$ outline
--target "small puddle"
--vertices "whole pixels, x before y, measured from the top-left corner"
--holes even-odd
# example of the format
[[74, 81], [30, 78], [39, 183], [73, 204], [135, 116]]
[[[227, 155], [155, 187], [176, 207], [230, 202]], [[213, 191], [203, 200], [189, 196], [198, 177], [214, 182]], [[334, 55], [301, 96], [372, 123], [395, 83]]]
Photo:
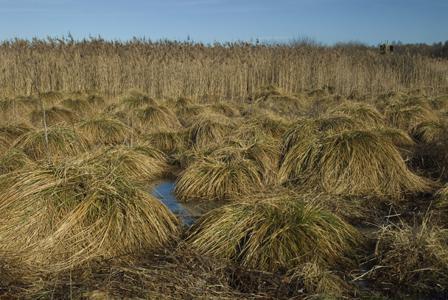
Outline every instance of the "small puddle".
[[152, 190], [152, 194], [156, 197], [176, 215], [178, 216], [185, 225], [190, 226], [194, 223], [196, 219], [188, 209], [188, 208], [178, 201], [174, 193], [175, 185], [175, 181], [163, 181], [155, 185]]
[[200, 217], [211, 210], [219, 207], [227, 203], [224, 201], [205, 201], [199, 202], [195, 201], [189, 202], [182, 202], [178, 201], [174, 192], [175, 186], [175, 180], [171, 179], [166, 179], [158, 182], [151, 187], [151, 191], [152, 195], [156, 197], [176, 215], [180, 218], [184, 225], [189, 226], [193, 225], [196, 221]]

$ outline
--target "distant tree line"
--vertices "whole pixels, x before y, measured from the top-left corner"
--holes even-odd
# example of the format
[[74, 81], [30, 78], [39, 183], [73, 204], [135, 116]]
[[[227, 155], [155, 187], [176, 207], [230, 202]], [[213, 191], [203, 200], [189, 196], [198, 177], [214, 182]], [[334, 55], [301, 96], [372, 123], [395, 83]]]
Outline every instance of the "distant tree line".
[[409, 44], [404, 44], [400, 42], [393, 43], [397, 47], [393, 50], [399, 53], [403, 53], [418, 54], [429, 57], [436, 58], [444, 58], [444, 59], [448, 58], [448, 40], [443, 42], [434, 43], [430, 45], [425, 43]]

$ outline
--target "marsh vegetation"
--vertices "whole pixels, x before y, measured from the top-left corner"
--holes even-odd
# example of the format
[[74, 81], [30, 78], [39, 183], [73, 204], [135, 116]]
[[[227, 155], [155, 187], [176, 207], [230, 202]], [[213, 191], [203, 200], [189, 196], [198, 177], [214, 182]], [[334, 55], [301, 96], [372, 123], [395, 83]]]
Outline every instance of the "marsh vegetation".
[[[115, 44], [99, 41], [77, 43], [36, 41], [29, 43], [18, 41], [0, 45], [1, 90], [0, 107], [0, 297], [35, 298], [209, 298], [221, 299], [312, 298], [414, 298], [442, 299], [448, 297], [448, 62], [410, 54], [383, 57], [367, 49], [307, 46], [200, 45], [138, 42]], [[13, 57], [28, 57], [35, 64], [22, 64]]]

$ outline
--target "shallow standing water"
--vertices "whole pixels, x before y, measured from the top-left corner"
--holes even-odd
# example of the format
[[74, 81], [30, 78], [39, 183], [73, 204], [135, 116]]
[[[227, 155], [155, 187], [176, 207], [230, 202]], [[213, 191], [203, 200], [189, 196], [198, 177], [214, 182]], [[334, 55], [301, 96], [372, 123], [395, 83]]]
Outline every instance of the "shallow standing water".
[[153, 187], [152, 194], [156, 197], [176, 215], [178, 216], [185, 225], [190, 226], [195, 222], [195, 218], [192, 214], [188, 209], [188, 208], [178, 201], [174, 193], [175, 185], [175, 181], [166, 180], [168, 181], [163, 181], [157, 184]]
[[156, 197], [176, 215], [180, 218], [184, 225], [190, 226], [196, 222], [196, 220], [209, 211], [219, 207], [226, 204], [226, 201], [204, 201], [200, 202], [196, 201], [186, 202], [180, 202], [176, 197], [174, 192], [175, 188], [175, 180], [171, 179], [166, 179], [157, 183], [151, 187], [151, 191], [152, 195]]

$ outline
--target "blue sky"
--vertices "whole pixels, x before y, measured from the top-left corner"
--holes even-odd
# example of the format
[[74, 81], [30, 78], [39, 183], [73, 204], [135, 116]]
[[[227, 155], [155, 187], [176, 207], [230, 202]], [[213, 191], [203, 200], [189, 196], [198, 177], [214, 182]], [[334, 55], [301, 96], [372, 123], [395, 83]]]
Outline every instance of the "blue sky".
[[448, 40], [448, 0], [258, 0], [121, 0], [0, 0], [0, 39], [43, 37], [65, 35], [70, 32], [75, 38], [81, 38], [100, 35], [108, 39], [128, 39], [134, 36], [155, 39], [186, 39], [189, 35], [192, 40], [205, 42], [247, 40], [256, 40], [286, 42], [292, 39], [307, 37], [323, 43], [332, 43], [340, 41], [354, 41], [375, 44], [388, 40], [400, 40], [404, 42], [431, 42]]

